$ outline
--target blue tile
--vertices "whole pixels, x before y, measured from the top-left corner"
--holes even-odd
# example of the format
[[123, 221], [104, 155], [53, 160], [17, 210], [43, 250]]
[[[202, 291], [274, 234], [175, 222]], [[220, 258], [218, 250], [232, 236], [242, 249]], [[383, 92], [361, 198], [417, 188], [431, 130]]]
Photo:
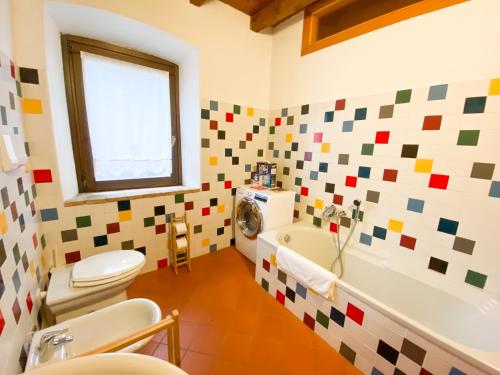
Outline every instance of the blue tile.
[[458, 369], [454, 367], [452, 367], [449, 373], [449, 375], [467, 375], [467, 374]]
[[371, 374], [372, 375], [384, 375], [381, 371], [374, 367], [373, 368]]
[[327, 111], [329, 112], [325, 112], [324, 117], [324, 122], [333, 122], [334, 120], [334, 111]]
[[13, 282], [15, 288], [16, 294], [18, 293], [20, 288], [21, 284], [19, 273], [17, 269], [16, 270], [13, 274], [12, 278], [12, 282]]
[[107, 245], [108, 244], [108, 240], [107, 235], [102, 235], [100, 236], [95, 236], [94, 239], [94, 247], [98, 247]]
[[40, 210], [41, 216], [42, 221], [44, 222], [58, 220], [58, 213], [57, 208], [49, 208], [47, 209], [42, 209]]
[[446, 98], [448, 86], [447, 84], [443, 84], [439, 85], [430, 86], [428, 94], [428, 99], [429, 101], [436, 100], [442, 100]]
[[300, 134], [306, 134], [307, 132], [307, 124], [300, 124], [299, 131]]
[[424, 208], [425, 201], [419, 199], [409, 198], [408, 197], [407, 210], [410, 211], [416, 212], [418, 213], [422, 213]]
[[372, 242], [372, 236], [368, 234], [362, 232], [360, 235], [360, 243], [364, 244], [368, 246], [371, 246]]
[[320, 162], [319, 165], [319, 172], [323, 172], [324, 173], [328, 172], [328, 163], [324, 162]]
[[125, 200], [123, 201], [117, 201], [118, 211], [126, 211], [131, 209], [131, 205], [130, 200]]
[[344, 325], [345, 319], [345, 315], [334, 307], [332, 305], [330, 315], [330, 319], [331, 319], [340, 326], [343, 327]]
[[251, 172], [251, 164], [245, 164], [245, 172]]
[[380, 239], [384, 240], [386, 239], [387, 229], [381, 227], [375, 226], [374, 227], [373, 232], [373, 236]]
[[310, 171], [310, 179], [313, 180], [318, 180], [318, 172], [316, 171]]
[[5, 286], [2, 275], [0, 273], [0, 299], [1, 299], [5, 290]]
[[285, 117], [288, 116], [288, 108], [283, 108], [281, 111], [281, 117]]
[[307, 288], [303, 286], [299, 283], [297, 283], [296, 286], [296, 293], [304, 299], [306, 299], [307, 292]]
[[301, 199], [301, 198], [300, 194], [295, 194], [295, 201], [296, 203], [300, 203]]
[[211, 244], [209, 247], [209, 251], [212, 252], [218, 251], [217, 250], [217, 244]]
[[260, 118], [259, 121], [259, 126], [265, 126], [266, 124], [266, 119], [264, 118]]
[[343, 124], [342, 128], [342, 132], [352, 132], [353, 130], [353, 126], [354, 122], [351, 120], [347, 121], [344, 121]]
[[359, 108], [355, 110], [355, 116], [354, 120], [365, 120], [367, 116], [367, 108]]
[[437, 230], [441, 232], [446, 233], [452, 235], [456, 235], [458, 228], [459, 222], [452, 220], [444, 218], [440, 218]]
[[364, 166], [360, 166], [358, 169], [358, 177], [363, 178], [370, 178], [371, 168], [369, 167]]
[[217, 111], [218, 111], [218, 102], [213, 100], [211, 100], [210, 103], [210, 110]]
[[207, 109], [201, 109], [201, 119], [205, 119], [209, 120], [210, 118], [210, 111]]
[[279, 156], [279, 150], [273, 150], [273, 156], [274, 158], [278, 158]]
[[489, 193], [490, 198], [491, 197], [500, 198], [500, 181], [492, 181]]

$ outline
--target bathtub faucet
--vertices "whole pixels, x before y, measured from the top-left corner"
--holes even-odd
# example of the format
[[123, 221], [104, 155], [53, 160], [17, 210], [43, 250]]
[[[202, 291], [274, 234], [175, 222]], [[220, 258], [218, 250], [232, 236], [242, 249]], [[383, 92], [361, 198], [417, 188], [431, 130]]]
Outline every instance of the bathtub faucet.
[[333, 204], [329, 206], [324, 209], [322, 217], [323, 216], [323, 221], [327, 222], [331, 221], [331, 219], [335, 217], [339, 218], [342, 217], [347, 216], [347, 214], [345, 210], [339, 209]]

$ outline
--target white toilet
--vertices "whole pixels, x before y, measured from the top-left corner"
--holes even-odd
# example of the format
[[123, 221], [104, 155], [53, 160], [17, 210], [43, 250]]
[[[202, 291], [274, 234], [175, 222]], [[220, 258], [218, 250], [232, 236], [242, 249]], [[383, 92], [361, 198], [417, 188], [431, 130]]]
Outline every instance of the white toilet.
[[46, 305], [54, 315], [57, 323], [61, 322], [116, 303], [127, 299], [126, 289], [139, 273], [145, 264], [145, 258], [143, 254], [134, 250], [118, 250], [101, 253], [84, 259], [72, 265], [55, 270], [52, 274], [49, 284], [46, 297]]

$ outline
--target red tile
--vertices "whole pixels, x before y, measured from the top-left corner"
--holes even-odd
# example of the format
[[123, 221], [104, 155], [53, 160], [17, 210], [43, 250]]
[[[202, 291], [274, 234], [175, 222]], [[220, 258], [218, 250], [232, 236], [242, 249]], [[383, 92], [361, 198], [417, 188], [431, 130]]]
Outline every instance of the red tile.
[[419, 373], [419, 375], [433, 375], [433, 373], [423, 368], [422, 367]]
[[434, 116], [426, 116], [424, 119], [422, 130], [440, 130], [440, 128], [442, 120], [442, 116], [440, 115], [436, 115]]
[[314, 140], [313, 138], [314, 143], [321, 143], [323, 138], [323, 133], [314, 133]]
[[299, 210], [294, 210], [294, 218], [298, 219], [300, 215], [300, 214]]
[[343, 195], [335, 194], [334, 193], [333, 199], [333, 203], [335, 204], [342, 205], [343, 203], [343, 199], [344, 199]]
[[232, 187], [232, 181], [228, 180], [224, 182], [224, 188], [227, 189], [231, 189]]
[[263, 259], [262, 263], [262, 267], [267, 271], [269, 272], [270, 270], [270, 262], [265, 259]]
[[189, 202], [185, 202], [185, 211], [188, 211], [193, 210], [194, 206], [194, 202], [192, 201], [187, 201]]
[[231, 218], [226, 218], [224, 221], [224, 226], [230, 226], [231, 224]]
[[119, 222], [115, 222], [117, 223], [111, 223], [106, 225], [107, 233], [108, 234], [116, 233], [120, 232], [120, 226]]
[[416, 238], [411, 237], [406, 235], [401, 235], [400, 244], [400, 246], [413, 250], [415, 249], [416, 242]]
[[202, 208], [202, 216], [206, 216], [210, 215], [210, 207], [206, 207]]
[[35, 250], [38, 246], [38, 241], [37, 234], [35, 233], [33, 233], [32, 240], [34, 247]]
[[284, 305], [285, 301], [285, 295], [281, 292], [278, 290], [276, 292], [276, 299], [280, 304]]
[[204, 182], [206, 183], [202, 183], [202, 191], [209, 191], [210, 189], [210, 183], [208, 182]]
[[301, 187], [301, 192], [299, 193], [303, 196], [308, 196], [309, 189], [306, 187]]
[[233, 113], [226, 113], [226, 122], [230, 122], [232, 123], [234, 119]]
[[31, 314], [33, 306], [33, 302], [32, 299], [31, 294], [29, 291], [28, 294], [26, 298], [26, 302], [27, 308], [30, 314]]
[[168, 265], [168, 259], [166, 258], [162, 259], [161, 259], [157, 261], [157, 269], [159, 269], [166, 268]]
[[276, 126], [280, 126], [281, 124], [281, 119], [282, 118], [279, 117], [275, 118], [274, 125]]
[[446, 190], [448, 185], [449, 179], [449, 175], [431, 174], [429, 181], [429, 185], [427, 185], [431, 188], [441, 189]]
[[160, 224], [155, 226], [155, 233], [157, 234], [161, 234], [166, 232], [166, 224]]
[[17, 298], [16, 298], [12, 307], [12, 310], [14, 317], [16, 321], [16, 323], [20, 323], [19, 322], [21, 315], [21, 309]]
[[19, 217], [18, 214], [16, 202], [12, 202], [11, 206], [10, 204], [11, 213], [13, 221], [16, 221], [18, 218]]
[[11, 77], [15, 79], [16, 77], [16, 73], [15, 66], [13, 61], [10, 61], [10, 69]]
[[364, 317], [364, 311], [363, 311], [354, 305], [350, 303], [348, 303], [346, 314], [348, 317], [360, 325], [362, 325]]
[[253, 137], [253, 134], [251, 133], [246, 133], [246, 141], [252, 141]]
[[330, 224], [329, 230], [332, 232], [337, 233], [338, 227], [337, 229], [337, 224], [332, 222]]
[[0, 312], [0, 337], [2, 334], [3, 330], [5, 326], [5, 322], [1, 309]]
[[81, 256], [80, 251], [72, 251], [74, 252], [65, 253], [65, 258], [66, 264], [69, 264], [77, 262], [81, 260]]
[[276, 183], [278, 188], [282, 188], [283, 184], [283, 182], [281, 181], [277, 181], [277, 183]]
[[218, 122], [214, 120], [210, 120], [210, 129], [213, 130], [217, 130], [218, 128]]
[[346, 176], [345, 183], [346, 186], [351, 187], [356, 187], [357, 183], [357, 177], [353, 176]]
[[383, 178], [384, 181], [395, 182], [397, 181], [398, 172], [397, 170], [389, 169], [384, 169]]
[[306, 313], [304, 313], [304, 316], [303, 321], [310, 329], [314, 330], [315, 324], [315, 319]]
[[390, 131], [378, 131], [377, 133], [376, 131], [375, 143], [378, 144], [388, 144], [390, 135]]
[[36, 169], [38, 170], [33, 170], [34, 179], [35, 183], [49, 183], [53, 181], [52, 178], [51, 170], [49, 169]]
[[338, 99], [340, 100], [336, 100], [335, 106], [335, 110], [339, 111], [340, 110], [344, 110], [345, 108], [346, 103], [346, 99]]

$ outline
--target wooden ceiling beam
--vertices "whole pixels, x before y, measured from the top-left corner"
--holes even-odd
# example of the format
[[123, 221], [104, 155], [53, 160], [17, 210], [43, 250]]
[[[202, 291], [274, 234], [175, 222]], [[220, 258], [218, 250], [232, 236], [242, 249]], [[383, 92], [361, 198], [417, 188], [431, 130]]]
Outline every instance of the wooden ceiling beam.
[[190, 3], [194, 5], [199, 7], [199, 6], [203, 5], [203, 3], [207, 0], [190, 0]]
[[304, 9], [308, 6], [316, 2], [318, 0], [273, 0], [273, 1], [258, 11], [258, 12], [251, 16], [251, 30], [258, 32], [267, 27], [272, 27]]

